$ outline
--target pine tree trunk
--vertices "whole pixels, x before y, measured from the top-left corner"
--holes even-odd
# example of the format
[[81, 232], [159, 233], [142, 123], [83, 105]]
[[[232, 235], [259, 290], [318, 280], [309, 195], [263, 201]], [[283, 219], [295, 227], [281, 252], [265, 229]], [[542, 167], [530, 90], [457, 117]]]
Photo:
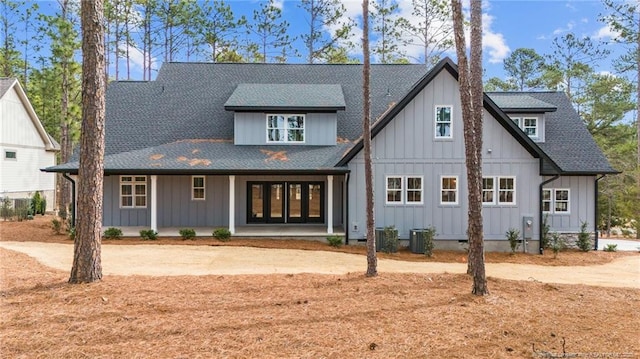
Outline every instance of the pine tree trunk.
[[377, 276], [377, 260], [375, 242], [374, 202], [373, 179], [373, 174], [371, 152], [370, 92], [370, 60], [369, 39], [368, 0], [363, 0], [363, 55], [364, 59], [363, 74], [363, 129], [365, 184], [366, 208], [367, 267], [366, 277], [370, 277]]
[[104, 69], [105, 65], [104, 28], [103, 0], [81, 1], [83, 70], [82, 97], [82, 104], [83, 110], [78, 189], [78, 217], [76, 235], [74, 245], [74, 258], [69, 283], [87, 283], [101, 280], [102, 276], [101, 255], [101, 237], [103, 197], [105, 99], [106, 81]]

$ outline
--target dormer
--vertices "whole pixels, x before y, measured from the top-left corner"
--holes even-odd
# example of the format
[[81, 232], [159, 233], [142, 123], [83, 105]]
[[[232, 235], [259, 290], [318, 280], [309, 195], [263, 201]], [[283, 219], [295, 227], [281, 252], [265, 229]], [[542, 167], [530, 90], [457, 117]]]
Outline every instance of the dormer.
[[251, 84], [247, 83], [238, 85], [225, 104], [225, 110], [234, 112], [234, 144], [242, 145], [335, 145], [337, 137], [337, 112], [345, 110], [346, 106], [341, 85], [335, 84]]
[[546, 113], [553, 112], [557, 110], [556, 106], [540, 100], [523, 93], [489, 93], [490, 98], [512, 119], [521, 130], [535, 142], [545, 142], [545, 131]]

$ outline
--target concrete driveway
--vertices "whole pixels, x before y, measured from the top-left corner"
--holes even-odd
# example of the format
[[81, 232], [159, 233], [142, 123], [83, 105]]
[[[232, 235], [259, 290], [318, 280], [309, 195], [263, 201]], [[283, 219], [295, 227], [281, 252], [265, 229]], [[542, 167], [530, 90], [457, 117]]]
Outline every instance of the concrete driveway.
[[640, 241], [625, 240], [615, 239], [598, 239], [598, 250], [602, 250], [609, 244], [613, 244], [617, 245], [617, 251], [640, 251]]
[[[102, 266], [104, 275], [137, 275], [160, 276], [195, 275], [219, 275], [297, 273], [342, 274], [366, 271], [366, 256], [336, 252], [242, 247], [229, 247], [170, 245], [102, 245]], [[564, 266], [543, 266], [524, 264], [490, 263], [486, 265], [487, 276], [516, 280], [532, 280], [549, 283], [580, 284], [600, 286], [640, 288], [640, 256], [630, 256], [618, 259], [605, 265], [568, 267]], [[72, 264], [73, 244], [29, 242], [0, 242], [0, 247], [24, 253], [34, 258], [46, 266], [65, 271], [70, 270]], [[379, 259], [379, 272], [410, 273], [466, 273], [466, 264], [458, 263], [410, 262], [394, 260]]]

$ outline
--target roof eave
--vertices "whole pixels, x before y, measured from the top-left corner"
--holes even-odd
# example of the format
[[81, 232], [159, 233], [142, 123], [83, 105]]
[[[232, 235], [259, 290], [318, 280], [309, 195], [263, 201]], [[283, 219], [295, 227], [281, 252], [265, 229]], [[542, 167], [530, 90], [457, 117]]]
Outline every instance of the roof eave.
[[230, 111], [257, 112], [269, 112], [276, 111], [289, 113], [298, 112], [331, 112], [344, 111], [346, 108], [346, 106], [317, 106], [313, 107], [285, 106], [224, 106], [225, 110]]
[[[130, 168], [128, 169], [104, 169], [104, 176], [115, 175], [307, 175], [330, 174], [345, 174], [351, 171], [345, 167], [333, 167], [331, 168], [305, 169], [236, 169], [141, 169]], [[61, 168], [49, 167], [40, 170], [44, 172], [59, 173], [64, 173], [78, 175], [78, 168]]]
[[555, 112], [557, 111], [557, 107], [547, 108], [538, 107], [534, 108], [524, 108], [518, 107], [516, 108], [502, 107], [502, 110], [507, 113], [542, 113]]

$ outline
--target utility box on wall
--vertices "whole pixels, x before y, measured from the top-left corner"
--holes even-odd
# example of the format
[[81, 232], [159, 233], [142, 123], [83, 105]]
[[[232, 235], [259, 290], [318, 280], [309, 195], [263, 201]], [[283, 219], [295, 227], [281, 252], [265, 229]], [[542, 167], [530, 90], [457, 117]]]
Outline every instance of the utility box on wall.
[[534, 221], [532, 216], [524, 216], [523, 218], [522, 237], [523, 245], [523, 249], [526, 254], [527, 251], [527, 245], [529, 241], [533, 238]]

